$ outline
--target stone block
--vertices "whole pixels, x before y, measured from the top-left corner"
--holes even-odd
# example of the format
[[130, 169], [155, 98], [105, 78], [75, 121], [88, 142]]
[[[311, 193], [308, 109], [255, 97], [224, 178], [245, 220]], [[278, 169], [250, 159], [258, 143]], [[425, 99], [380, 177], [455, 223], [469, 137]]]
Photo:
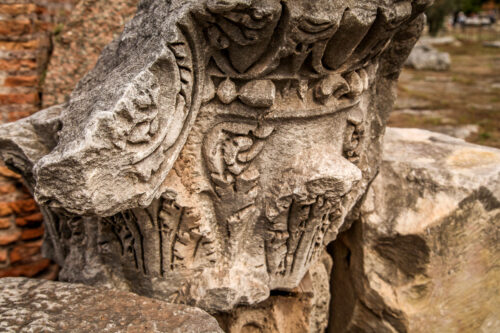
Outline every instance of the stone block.
[[380, 332], [497, 332], [500, 328], [500, 271], [497, 266], [500, 259], [500, 150], [471, 144], [442, 134], [416, 129], [389, 129], [386, 134], [383, 160], [379, 175], [372, 184], [361, 207], [359, 218], [351, 230], [341, 236], [334, 246], [335, 272], [332, 281], [333, 289], [332, 324], [329, 332], [375, 331]]
[[181, 333], [188, 332], [211, 333], [223, 333], [215, 319], [203, 311], [199, 309], [182, 305], [174, 305], [128, 293], [74, 284], [17, 278], [5, 278], [0, 281], [0, 310], [2, 317], [0, 324], [0, 330], [11, 331], [23, 331], [88, 332], [132, 332]]

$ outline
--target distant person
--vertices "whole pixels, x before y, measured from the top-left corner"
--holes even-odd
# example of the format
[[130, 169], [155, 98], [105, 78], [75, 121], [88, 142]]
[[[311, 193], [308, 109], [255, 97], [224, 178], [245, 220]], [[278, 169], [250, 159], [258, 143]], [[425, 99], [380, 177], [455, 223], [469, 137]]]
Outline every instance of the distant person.
[[496, 23], [497, 17], [496, 19], [496, 14], [494, 10], [490, 10], [488, 14], [488, 15], [491, 25], [493, 25]]
[[460, 12], [459, 11], [455, 11], [453, 15], [452, 24], [453, 27], [455, 28], [458, 24], [458, 17]]
[[464, 12], [462, 11], [460, 11], [457, 15], [457, 23], [462, 29], [465, 28], [467, 18]]

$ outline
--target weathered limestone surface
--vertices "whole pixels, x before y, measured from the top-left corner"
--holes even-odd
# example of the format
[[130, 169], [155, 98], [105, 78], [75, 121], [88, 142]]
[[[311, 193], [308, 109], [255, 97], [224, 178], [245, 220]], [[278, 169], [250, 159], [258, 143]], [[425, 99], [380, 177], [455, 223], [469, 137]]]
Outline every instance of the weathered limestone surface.
[[333, 278], [332, 324], [329, 332], [498, 332], [500, 328], [500, 238], [500, 150], [469, 144], [461, 140], [424, 130], [408, 129], [389, 129], [385, 137], [384, 156], [379, 176], [375, 179], [361, 207], [360, 218], [347, 233], [340, 236], [334, 247], [335, 267]]
[[184, 333], [188, 332], [207, 333], [223, 332], [218, 325], [216, 320], [201, 309], [181, 305], [165, 303], [161, 301], [150, 299], [126, 292], [101, 289], [78, 284], [71, 284], [22, 278], [5, 278], [0, 280], [0, 331], [8, 333], [41, 332], [72, 332], [76, 333], [99, 332], [127, 332]]
[[114, 287], [165, 300], [195, 305], [214, 312], [231, 310], [237, 306], [257, 304], [269, 298], [271, 290], [290, 291], [296, 288], [330, 242], [347, 226], [343, 223], [377, 173], [385, 122], [393, 104], [395, 83], [402, 65], [421, 32], [424, 20], [423, 13], [431, 0], [339, 0], [335, 1], [277, 0], [143, 0], [136, 15], [119, 38], [106, 47], [95, 68], [78, 85], [67, 104], [52, 107], [19, 122], [0, 127], [0, 155], [10, 167], [22, 172], [44, 212], [47, 231], [44, 252], [62, 266], [60, 279]]
[[308, 332], [315, 333], [324, 332], [328, 324], [330, 313], [329, 309], [330, 303], [330, 284], [332, 265], [332, 259], [325, 251], [318, 261], [312, 265], [309, 271], [296, 289], [286, 292], [277, 292], [264, 302], [251, 306], [240, 306], [228, 313], [220, 313], [217, 317], [220, 325], [226, 333], [253, 332], [269, 333], [282, 332]]

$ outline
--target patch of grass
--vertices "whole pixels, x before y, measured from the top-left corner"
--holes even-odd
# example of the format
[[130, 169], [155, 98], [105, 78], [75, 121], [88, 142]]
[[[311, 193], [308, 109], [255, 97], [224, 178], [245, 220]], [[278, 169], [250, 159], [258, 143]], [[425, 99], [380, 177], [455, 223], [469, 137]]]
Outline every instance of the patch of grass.
[[472, 85], [476, 84], [476, 80], [472, 78], [468, 77], [459, 76], [457, 75], [453, 75], [452, 77], [452, 81], [458, 83], [466, 85]]
[[426, 118], [426, 123], [432, 126], [438, 126], [442, 125], [442, 120], [441, 118], [433, 117], [431, 118]]
[[[423, 113], [408, 114], [394, 113], [389, 120], [389, 125], [397, 127], [413, 127], [429, 129], [446, 124], [459, 125], [476, 124], [480, 126], [480, 132], [467, 139], [471, 142], [500, 148], [500, 88], [490, 88], [495, 83], [499, 83], [500, 73], [500, 49], [482, 47], [483, 41], [472, 41], [464, 40], [461, 45], [445, 45], [437, 46], [441, 51], [449, 52], [452, 60], [451, 71], [438, 73], [426, 71], [419, 72], [412, 69], [406, 69], [401, 77], [399, 87], [399, 97], [404, 107], [416, 110], [422, 109], [422, 105], [425, 105], [424, 110], [435, 110], [436, 116]], [[429, 80], [429, 77], [436, 77], [436, 80]]]
[[55, 36], [57, 36], [62, 33], [62, 32], [64, 28], [64, 24], [63, 23], [59, 23], [54, 27], [53, 34]]
[[484, 141], [487, 140], [491, 139], [492, 138], [492, 134], [488, 132], [481, 132], [479, 135], [480, 139]]
[[427, 75], [423, 74], [425, 73], [419, 72], [418, 71], [413, 73], [413, 80], [426, 80]]

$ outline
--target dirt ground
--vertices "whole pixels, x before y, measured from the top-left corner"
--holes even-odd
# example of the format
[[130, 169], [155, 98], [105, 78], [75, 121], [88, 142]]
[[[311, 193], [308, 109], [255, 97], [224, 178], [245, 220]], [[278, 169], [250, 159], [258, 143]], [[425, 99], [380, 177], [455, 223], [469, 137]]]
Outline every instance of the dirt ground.
[[[441, 131], [460, 128], [466, 129], [475, 128], [470, 135], [463, 135], [467, 141], [500, 148], [500, 48], [485, 47], [482, 42], [461, 40], [459, 45], [447, 45], [435, 46], [441, 51], [449, 52], [452, 60], [451, 70], [446, 72], [420, 71], [405, 69], [400, 78], [398, 99], [393, 113], [389, 121], [389, 126], [396, 127], [415, 127]], [[495, 38], [500, 40], [500, 35]]]

